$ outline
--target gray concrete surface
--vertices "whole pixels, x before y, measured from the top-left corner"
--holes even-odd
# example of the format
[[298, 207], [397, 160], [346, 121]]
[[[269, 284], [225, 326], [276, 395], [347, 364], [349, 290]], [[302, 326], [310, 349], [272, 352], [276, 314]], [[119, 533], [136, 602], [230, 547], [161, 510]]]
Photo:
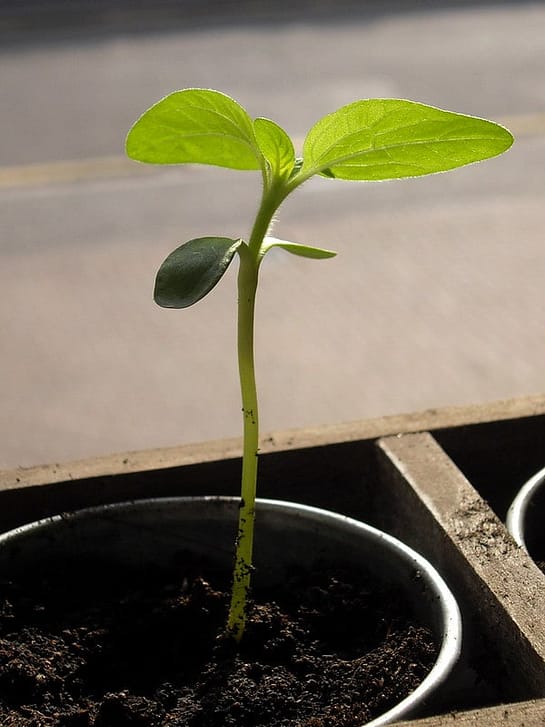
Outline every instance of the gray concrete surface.
[[66, 27], [52, 35], [36, 32], [26, 35], [10, 19], [0, 51], [0, 337], [0, 467], [23, 466], [109, 452], [238, 435], [240, 429], [235, 350], [235, 269], [231, 270], [211, 296], [187, 311], [163, 311], [151, 302], [154, 273], [165, 255], [185, 239], [206, 234], [245, 235], [258, 193], [253, 174], [203, 168], [151, 169], [122, 161], [123, 134], [145, 107], [169, 91], [189, 86], [215, 87], [233, 95], [254, 115], [269, 115], [300, 139], [316, 119], [348, 101], [369, 96], [400, 96], [506, 122], [519, 138], [507, 156], [433, 178], [369, 185], [315, 180], [282, 209], [275, 231], [280, 237], [338, 249], [335, 260], [314, 262], [274, 252], [265, 260], [258, 309], [257, 357], [263, 431], [349, 420], [451, 404], [477, 402], [543, 391], [545, 377], [544, 232], [545, 144], [545, 7], [542, 3], [465, 3], [416, 8], [408, 1], [383, 12], [349, 9], [337, 13], [275, 18], [246, 14], [246, 22], [171, 22], [168, 30], [143, 32]]

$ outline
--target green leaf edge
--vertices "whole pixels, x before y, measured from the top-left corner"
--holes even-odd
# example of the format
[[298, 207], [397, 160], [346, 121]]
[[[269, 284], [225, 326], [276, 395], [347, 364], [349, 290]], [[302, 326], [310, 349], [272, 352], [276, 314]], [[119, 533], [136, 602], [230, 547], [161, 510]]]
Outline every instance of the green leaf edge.
[[328, 259], [336, 256], [337, 252], [330, 250], [313, 246], [282, 240], [272, 237], [266, 237], [262, 248], [263, 254], [273, 247], [279, 247], [292, 254], [311, 259]]

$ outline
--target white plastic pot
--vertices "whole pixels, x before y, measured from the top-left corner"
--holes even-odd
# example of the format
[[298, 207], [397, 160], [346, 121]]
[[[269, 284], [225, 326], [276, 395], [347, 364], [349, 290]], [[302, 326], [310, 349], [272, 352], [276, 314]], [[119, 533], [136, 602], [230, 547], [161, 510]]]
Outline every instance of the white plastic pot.
[[[363, 566], [378, 580], [399, 588], [406, 594], [407, 604], [433, 632], [440, 647], [437, 659], [431, 671], [415, 691], [390, 710], [368, 723], [367, 727], [378, 727], [410, 716], [419, 711], [430, 697], [447, 678], [459, 656], [461, 644], [461, 616], [454, 597], [435, 569], [420, 555], [396, 539], [367, 525], [344, 516], [304, 505], [271, 500], [258, 500], [255, 551], [256, 581], [281, 579], [286, 566], [292, 563], [310, 563], [321, 557], [341, 563]], [[233, 542], [237, 526], [238, 502], [237, 498], [200, 497], [188, 498], [151, 499], [85, 509], [25, 525], [0, 536], [0, 569], [3, 573], [21, 571], [28, 563], [34, 566], [71, 554], [84, 567], [85, 557], [102, 558], [124, 565], [168, 563], [182, 550], [213, 557], [219, 564], [231, 568]]]
[[545, 522], [545, 467], [530, 478], [518, 492], [508, 511], [506, 520], [507, 528], [517, 543], [533, 556], [540, 553], [543, 560], [545, 552], [545, 535], [543, 531]]

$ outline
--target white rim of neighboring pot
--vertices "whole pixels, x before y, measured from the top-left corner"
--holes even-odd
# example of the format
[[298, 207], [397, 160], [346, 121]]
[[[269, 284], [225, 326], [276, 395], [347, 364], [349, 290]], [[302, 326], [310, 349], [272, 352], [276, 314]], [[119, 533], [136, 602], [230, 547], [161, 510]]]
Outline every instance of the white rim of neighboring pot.
[[545, 480], [545, 467], [531, 477], [521, 488], [512, 503], [507, 513], [506, 520], [506, 525], [508, 530], [518, 545], [528, 552], [525, 537], [525, 523], [528, 507], [533, 497]]

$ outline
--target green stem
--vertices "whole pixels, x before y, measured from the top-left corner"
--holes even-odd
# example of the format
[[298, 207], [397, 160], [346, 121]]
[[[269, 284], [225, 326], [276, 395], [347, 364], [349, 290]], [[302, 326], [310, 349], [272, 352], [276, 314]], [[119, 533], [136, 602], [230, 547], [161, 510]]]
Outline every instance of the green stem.
[[265, 188], [262, 200], [251, 235], [249, 245], [243, 245], [239, 250], [240, 264], [238, 278], [238, 359], [243, 415], [243, 451], [240, 505], [231, 601], [226, 630], [238, 641], [243, 637], [246, 621], [247, 602], [252, 571], [259, 436], [258, 406], [254, 359], [254, 325], [255, 303], [262, 244], [282, 198]]
[[246, 604], [251, 580], [258, 456], [259, 432], [258, 406], [255, 376], [253, 335], [254, 327], [255, 296], [258, 277], [258, 264], [247, 248], [240, 256], [240, 266], [238, 280], [239, 299], [238, 304], [238, 355], [243, 417], [243, 450], [240, 506], [230, 610], [226, 629], [238, 642], [244, 631], [246, 619]]

